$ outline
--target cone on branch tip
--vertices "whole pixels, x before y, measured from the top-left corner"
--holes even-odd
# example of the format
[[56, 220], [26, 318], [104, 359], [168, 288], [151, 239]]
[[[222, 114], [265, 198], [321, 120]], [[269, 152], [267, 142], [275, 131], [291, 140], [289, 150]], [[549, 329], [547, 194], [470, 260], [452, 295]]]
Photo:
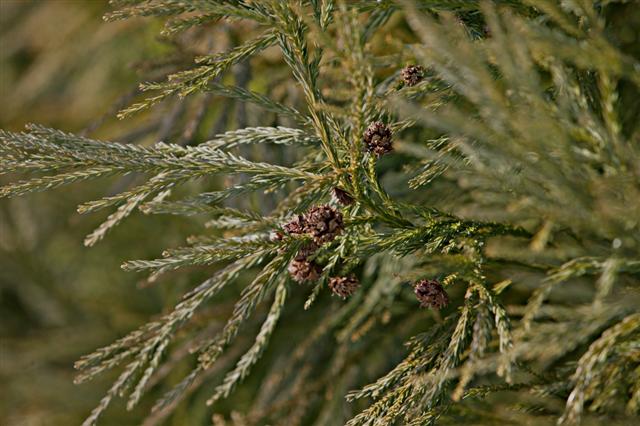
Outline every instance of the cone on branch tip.
[[371, 123], [364, 133], [363, 137], [363, 141], [368, 152], [372, 153], [379, 157], [393, 150], [392, 143], [392, 132], [390, 128], [381, 121], [377, 121], [372, 123]]
[[434, 309], [441, 309], [449, 304], [449, 298], [445, 290], [438, 280], [422, 279], [414, 284], [414, 292], [417, 298], [420, 302], [421, 307], [428, 307]]
[[358, 289], [360, 284], [358, 280], [355, 276], [352, 275], [348, 277], [334, 277], [330, 278], [329, 283], [329, 287], [333, 293], [344, 299], [350, 296]]
[[424, 79], [424, 73], [425, 71], [423, 67], [419, 65], [409, 65], [402, 69], [401, 74], [402, 79], [405, 85], [410, 87], [414, 86]]

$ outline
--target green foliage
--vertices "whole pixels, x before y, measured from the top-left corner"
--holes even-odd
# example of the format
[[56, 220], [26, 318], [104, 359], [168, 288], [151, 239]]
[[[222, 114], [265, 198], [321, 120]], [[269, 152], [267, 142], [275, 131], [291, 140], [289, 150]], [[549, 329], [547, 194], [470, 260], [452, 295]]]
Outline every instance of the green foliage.
[[[157, 281], [179, 269], [206, 267], [211, 276], [189, 291], [171, 309], [126, 336], [78, 360], [79, 383], [115, 368], [121, 372], [84, 424], [93, 425], [115, 397], [124, 397], [132, 410], [148, 392], [165, 391], [144, 424], [158, 424], [184, 404], [211, 403], [222, 416], [213, 416], [214, 424], [263, 424], [532, 424], [594, 422], [604, 419], [631, 424], [640, 412], [640, 106], [640, 55], [618, 41], [622, 33], [640, 29], [631, 3], [583, 1], [305, 1], [118, 0], [107, 20], [144, 16], [166, 17], [165, 37], [202, 37], [218, 25], [235, 25], [246, 31], [224, 52], [193, 56], [194, 64], [141, 85], [143, 99], [118, 114], [125, 118], [163, 101], [189, 106], [194, 99], [205, 99], [190, 121], [194, 130], [151, 145], [107, 142], [30, 124], [24, 133], [0, 132], [0, 167], [10, 181], [0, 189], [0, 197], [13, 197], [107, 176], [132, 176], [129, 187], [79, 206], [81, 214], [108, 208], [117, 209], [84, 242], [91, 247], [137, 209], [147, 214], [171, 214], [174, 221], [205, 218], [203, 234], [189, 237], [185, 247], [166, 249], [160, 259], [126, 261], [123, 269], [149, 273], [148, 282]], [[293, 283], [286, 268], [310, 238], [281, 231], [286, 222], [315, 204], [334, 204], [344, 214], [344, 232], [318, 249], [312, 260], [324, 268], [315, 285], [306, 288]], [[420, 309], [409, 284], [424, 277], [441, 279], [451, 302], [442, 312]], [[384, 121], [394, 132], [394, 152], [379, 159], [365, 150], [362, 134], [373, 121]], [[257, 107], [264, 118], [249, 126], [242, 112], [236, 112], [237, 129], [228, 131], [224, 107], [210, 107], [211, 95]], [[288, 97], [271, 98], [233, 69], [260, 61], [263, 82], [288, 81]], [[362, 287], [345, 302], [328, 297], [328, 277], [357, 274]], [[424, 80], [411, 88], [402, 83], [400, 70], [410, 62], [425, 68]], [[221, 122], [213, 136], [193, 136], [210, 110]], [[343, 206], [329, 195], [336, 186], [351, 194], [355, 202]], [[224, 313], [225, 325], [208, 328], [198, 317], [216, 318]], [[610, 24], [629, 11], [628, 26]], [[178, 121], [165, 111], [163, 121], [169, 129]], [[223, 175], [227, 187], [212, 189]], [[215, 304], [231, 298], [233, 306]]]

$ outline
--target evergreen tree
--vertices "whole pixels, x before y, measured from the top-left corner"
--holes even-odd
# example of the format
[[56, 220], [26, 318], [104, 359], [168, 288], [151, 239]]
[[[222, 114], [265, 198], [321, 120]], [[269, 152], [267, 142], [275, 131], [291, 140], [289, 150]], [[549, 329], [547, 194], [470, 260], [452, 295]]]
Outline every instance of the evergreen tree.
[[[143, 134], [158, 130], [156, 143], [106, 142], [89, 136], [102, 123], [98, 120], [83, 136], [32, 124], [23, 132], [0, 131], [0, 169], [5, 181], [0, 197], [15, 197], [82, 181], [118, 177], [117, 191], [79, 206], [80, 214], [109, 210], [108, 218], [85, 238], [92, 247], [135, 212], [170, 216], [139, 236], [152, 242], [174, 224], [196, 222], [199, 230], [181, 247], [157, 248], [158, 259], [125, 261], [123, 269], [146, 274], [146, 283], [170, 287], [181, 271], [195, 277], [206, 267], [207, 278], [190, 284], [172, 307], [125, 336], [77, 361], [79, 384], [111, 369], [118, 375], [84, 423], [91, 426], [118, 396], [132, 409], [150, 393], [161, 394], [143, 425], [160, 424], [185, 405], [194, 411], [180, 424], [200, 424], [212, 415], [213, 425], [288, 424], [367, 425], [636, 423], [640, 409], [640, 9], [638, 2], [574, 0], [435, 1], [114, 0], [108, 22], [142, 16], [164, 19], [163, 37], [172, 42], [174, 51], [141, 67], [146, 81], [127, 98], [139, 98], [117, 114]], [[227, 33], [225, 50], [210, 36], [223, 28]]]

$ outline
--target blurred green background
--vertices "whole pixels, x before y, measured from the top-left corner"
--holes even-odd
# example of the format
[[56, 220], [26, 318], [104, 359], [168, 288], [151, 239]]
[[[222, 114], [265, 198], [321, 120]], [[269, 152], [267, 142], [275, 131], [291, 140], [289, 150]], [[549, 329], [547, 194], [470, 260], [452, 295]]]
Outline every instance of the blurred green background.
[[[122, 191], [140, 182], [140, 176], [126, 176], [80, 183], [38, 194], [0, 201], [0, 328], [1, 350], [0, 377], [0, 425], [80, 425], [102, 398], [120, 370], [111, 371], [88, 383], [73, 385], [73, 364], [78, 358], [108, 344], [171, 309], [183, 294], [208, 277], [206, 268], [175, 272], [152, 286], [141, 286], [145, 276], [122, 272], [120, 266], [125, 260], [159, 258], [164, 248], [181, 246], [189, 235], [203, 232], [204, 219], [134, 213], [93, 248], [84, 247], [83, 241], [114, 209], [84, 216], [75, 211], [79, 204]], [[146, 145], [164, 141], [186, 145], [199, 143], [228, 129], [260, 125], [293, 125], [289, 119], [234, 100], [201, 93], [184, 99], [172, 98], [130, 118], [117, 120], [117, 112], [144, 96], [138, 89], [139, 82], [163, 80], [170, 73], [193, 66], [195, 56], [227, 50], [257, 31], [243, 22], [215, 23], [180, 33], [170, 39], [161, 35], [163, 23], [152, 19], [135, 19], [104, 23], [102, 15], [110, 9], [107, 0], [58, 0], [36, 1], [0, 0], [0, 128], [17, 132], [30, 122], [93, 138]], [[223, 80], [295, 106], [302, 102], [276, 49], [272, 49], [246, 63], [237, 64]], [[128, 413], [119, 398], [100, 419], [98, 424], [126, 426], [142, 423], [155, 400], [185, 375], [193, 362], [186, 347], [176, 344], [165, 361], [174, 368], [165, 370], [157, 377], [165, 382], [153, 387], [134, 411]], [[254, 329], [239, 338], [240, 345], [207, 377], [211, 379], [167, 418], [165, 412], [146, 420], [144, 425], [211, 424], [211, 409], [204, 404], [217, 380], [249, 344]], [[193, 320], [193, 328], [203, 335], [215, 332], [229, 314], [243, 284], [243, 280], [224, 292]], [[266, 150], [263, 146], [239, 147], [241, 155], [279, 163], [296, 155], [287, 146]], [[260, 194], [229, 199], [229, 205], [266, 210], [273, 206], [273, 193], [268, 198]], [[190, 182], [179, 191], [200, 192], [229, 186], [235, 182], [226, 178]], [[220, 402], [218, 408], [227, 414], [247, 401], [240, 387], [233, 400]], [[293, 325], [282, 338], [306, 331]], [[26, 177], [0, 176], [0, 185]], [[256, 389], [251, 377], [246, 380], [247, 389]], [[297, 306], [301, 306], [307, 294], [301, 294]]]
[[[176, 285], [136, 289], [140, 276], [123, 272], [119, 267], [124, 259], [156, 257], [163, 247], [178, 245], [189, 232], [189, 226], [167, 217], [146, 217], [135, 213], [123, 227], [116, 228], [105, 240], [89, 250], [83, 246], [83, 238], [105, 219], [107, 212], [83, 217], [74, 210], [79, 203], [104, 196], [123, 182], [116, 179], [75, 185], [58, 190], [0, 202], [0, 328], [1, 350], [0, 373], [0, 425], [79, 425], [104, 394], [114, 376], [108, 374], [95, 381], [80, 385], [73, 385], [73, 364], [78, 357], [113, 341], [162, 312], [163, 307], [171, 305], [188, 277], [175, 275]], [[158, 24], [135, 21], [104, 23], [101, 16], [108, 8], [106, 0], [50, 0], [44, 1], [0, 0], [0, 128], [19, 131], [27, 123], [33, 122], [74, 132], [85, 132], [107, 138], [125, 135], [127, 128], [140, 128], [140, 121], [119, 122], [113, 118], [116, 104], [125, 101], [122, 97], [137, 87], [139, 61], [152, 60], [168, 48], [157, 38]], [[129, 425], [150, 407], [144, 405], [130, 414], [120, 406], [108, 411], [101, 425]], [[153, 131], [142, 135], [131, 134], [129, 140], [137, 143], [153, 137]], [[142, 123], [153, 121], [148, 117], [142, 117]]]

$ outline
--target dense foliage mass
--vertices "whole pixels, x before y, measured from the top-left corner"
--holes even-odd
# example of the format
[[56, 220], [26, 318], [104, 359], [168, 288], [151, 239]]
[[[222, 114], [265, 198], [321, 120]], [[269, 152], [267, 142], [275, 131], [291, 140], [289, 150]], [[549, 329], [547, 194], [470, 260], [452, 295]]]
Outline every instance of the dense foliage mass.
[[[614, 422], [631, 425], [640, 413], [640, 10], [635, 2], [575, 0], [431, 1], [372, 1], [114, 0], [108, 22], [143, 16], [164, 19], [163, 37], [173, 45], [168, 53], [140, 67], [146, 81], [125, 98], [119, 116], [136, 128], [117, 143], [91, 138], [100, 120], [80, 135], [32, 124], [23, 132], [0, 131], [1, 197], [13, 197], [98, 178], [119, 177], [108, 196], [79, 205], [80, 214], [110, 209], [107, 219], [85, 238], [90, 247], [136, 211], [172, 217], [135, 237], [154, 241], [176, 222], [194, 220], [203, 227], [181, 247], [166, 248], [158, 259], [125, 261], [122, 268], [148, 274], [145, 284], [172, 286], [180, 269], [209, 276], [190, 285], [171, 307], [127, 335], [77, 361], [79, 383], [110, 370], [118, 371], [110, 387], [84, 423], [92, 426], [113, 400], [122, 396], [131, 410], [150, 393], [161, 394], [143, 425], [161, 424], [186, 406], [193, 410], [179, 424], [200, 424], [209, 417], [215, 425], [285, 424], [316, 425], [538, 424]], [[132, 143], [153, 132], [153, 143]]]

